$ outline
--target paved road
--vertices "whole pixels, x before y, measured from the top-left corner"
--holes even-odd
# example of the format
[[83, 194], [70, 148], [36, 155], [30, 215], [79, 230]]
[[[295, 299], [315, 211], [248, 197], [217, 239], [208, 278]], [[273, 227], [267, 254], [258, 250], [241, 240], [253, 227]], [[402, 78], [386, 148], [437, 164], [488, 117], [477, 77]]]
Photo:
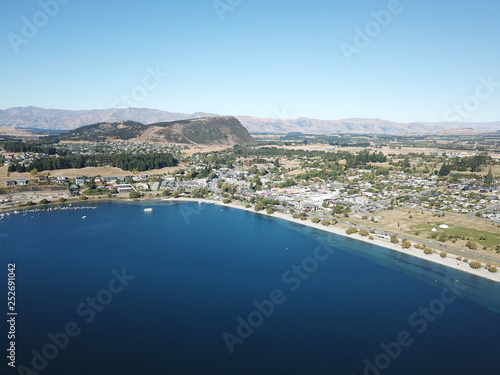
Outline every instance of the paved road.
[[[399, 238], [403, 237], [415, 243], [420, 243], [431, 246], [435, 247], [439, 247], [445, 250], [445, 249], [452, 250], [465, 255], [468, 257], [475, 257], [483, 259], [487, 261], [491, 261], [498, 262], [498, 259], [490, 258], [490, 257], [468, 251], [460, 249], [428, 240], [417, 239], [417, 238], [407, 235], [403, 235], [388, 231], [376, 229], [365, 226], [352, 223], [347, 221], [339, 220], [337, 217], [336, 220], [340, 223], [356, 227], [357, 228], [369, 230], [374, 230], [376, 234], [383, 234], [391, 236], [393, 235]], [[317, 215], [322, 219], [332, 220], [331, 216]]]
[[[490, 206], [486, 208], [472, 213], [467, 215], [467, 217], [475, 217], [476, 214], [479, 213], [490, 211], [500, 211], [500, 204], [496, 205]], [[484, 218], [480, 218], [480, 219], [492, 221], [492, 222], [496, 222], [496, 221]]]

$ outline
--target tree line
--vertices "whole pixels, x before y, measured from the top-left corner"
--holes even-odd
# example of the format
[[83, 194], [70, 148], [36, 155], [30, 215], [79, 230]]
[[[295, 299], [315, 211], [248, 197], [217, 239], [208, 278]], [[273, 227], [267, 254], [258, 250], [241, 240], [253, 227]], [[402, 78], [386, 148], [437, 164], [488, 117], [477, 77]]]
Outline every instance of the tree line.
[[234, 154], [239, 157], [286, 157], [290, 158], [295, 157], [299, 157], [312, 158], [319, 157], [324, 161], [334, 161], [346, 160], [348, 168], [352, 167], [365, 166], [369, 163], [383, 163], [387, 161], [387, 157], [381, 152], [377, 152], [361, 151], [355, 154], [347, 151], [328, 152], [322, 151], [312, 151], [292, 149], [285, 149], [273, 147], [252, 148], [248, 147], [235, 146], [231, 151]]
[[106, 153], [95, 155], [72, 155], [57, 157], [44, 157], [33, 161], [27, 167], [21, 164], [9, 166], [9, 172], [29, 172], [33, 170], [39, 171], [91, 167], [101, 167], [110, 166], [120, 168], [124, 170], [130, 171], [134, 170], [141, 171], [177, 166], [178, 162], [171, 153], [154, 153], [134, 154], [124, 153], [116, 154]]
[[17, 153], [26, 152], [39, 153], [43, 153], [49, 155], [55, 155], [57, 152], [56, 148], [50, 145], [44, 144], [40, 142], [33, 142], [11, 141], [1, 142], [1, 146], [6, 152]]
[[454, 158], [448, 163], [444, 163], [440, 169], [438, 173], [441, 176], [445, 176], [449, 175], [451, 171], [464, 171], [477, 172], [481, 171], [484, 167], [493, 163], [492, 157], [485, 154], [473, 156], [472, 157]]

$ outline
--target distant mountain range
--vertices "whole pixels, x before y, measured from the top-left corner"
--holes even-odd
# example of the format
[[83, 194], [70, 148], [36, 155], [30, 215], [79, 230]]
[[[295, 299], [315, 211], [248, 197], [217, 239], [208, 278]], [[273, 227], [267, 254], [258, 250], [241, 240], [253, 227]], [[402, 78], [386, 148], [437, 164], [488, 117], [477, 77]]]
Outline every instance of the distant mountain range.
[[237, 144], [244, 145], [254, 142], [252, 137], [236, 118], [227, 116], [212, 117], [156, 123], [147, 125], [138, 122], [130, 121], [107, 123], [99, 123], [85, 126], [62, 133], [57, 137], [63, 140], [74, 141], [101, 141], [114, 140], [187, 144], [219, 145], [230, 146]]
[[[396, 134], [432, 134], [457, 129], [464, 129], [469, 128], [475, 131], [500, 131], [500, 121], [485, 123], [443, 122], [431, 123], [427, 122], [399, 123], [378, 119], [363, 119], [357, 118], [338, 120], [323, 120], [306, 118], [290, 119], [283, 119], [261, 118], [246, 116], [235, 116], [248, 131], [254, 133], [280, 133], [295, 132], [325, 134], [347, 133]], [[89, 110], [74, 111], [70, 110], [48, 109], [33, 107], [16, 107], [0, 111], [0, 126], [6, 126], [16, 128], [28, 128], [70, 130], [86, 125], [107, 122], [112, 123], [116, 122], [131, 121], [147, 124], [219, 116], [215, 114], [198, 112], [193, 114], [175, 113], [152, 109], [142, 108]]]

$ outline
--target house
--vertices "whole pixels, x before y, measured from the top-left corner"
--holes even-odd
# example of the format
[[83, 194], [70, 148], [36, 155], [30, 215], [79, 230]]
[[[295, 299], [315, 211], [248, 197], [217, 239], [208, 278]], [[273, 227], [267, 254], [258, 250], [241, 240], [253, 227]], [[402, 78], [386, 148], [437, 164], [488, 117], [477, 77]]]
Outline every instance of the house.
[[13, 180], [10, 180], [6, 182], [6, 186], [16, 186], [17, 184], [17, 182]]
[[20, 180], [17, 180], [16, 183], [18, 186], [24, 186], [28, 185], [28, 180], [24, 179]]
[[110, 184], [116, 184], [118, 182], [118, 178], [116, 177], [107, 176], [102, 178], [103, 182]]
[[57, 179], [57, 183], [62, 184], [68, 183], [69, 182], [68, 177], [62, 176], [57, 176], [56, 181]]
[[113, 187], [119, 192], [117, 193], [128, 193], [134, 191], [133, 187], [129, 184], [117, 184]]
[[292, 203], [294, 202], [289, 202], [289, 204], [290, 206], [302, 211], [309, 212], [315, 212], [319, 210], [319, 206], [315, 204], [311, 203], [300, 202]]
[[314, 204], [304, 204], [302, 210], [306, 212], [315, 212], [319, 210], [319, 206], [318, 206]]
[[166, 188], [174, 187], [174, 183], [173, 182], [163, 181], [162, 180], [160, 187], [160, 189], [168, 189]]
[[281, 213], [287, 213], [287, 208], [282, 205], [277, 205], [275, 206], [274, 207], [275, 211]]

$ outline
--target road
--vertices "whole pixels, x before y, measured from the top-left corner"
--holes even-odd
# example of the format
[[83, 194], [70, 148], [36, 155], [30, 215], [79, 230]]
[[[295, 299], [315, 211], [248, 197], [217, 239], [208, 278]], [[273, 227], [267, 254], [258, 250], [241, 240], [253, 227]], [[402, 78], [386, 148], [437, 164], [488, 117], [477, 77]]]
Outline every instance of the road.
[[[419, 239], [408, 235], [403, 235], [393, 232], [377, 229], [372, 228], [365, 226], [357, 224], [351, 223], [347, 221], [339, 220], [337, 217], [336, 219], [339, 223], [347, 225], [354, 226], [359, 229], [374, 230], [376, 234], [383, 234], [391, 236], [395, 236], [399, 238], [403, 237], [414, 243], [419, 243], [427, 245], [434, 247], [439, 247], [445, 250], [451, 250], [457, 252], [466, 256], [470, 258], [473, 257], [480, 258], [486, 261], [498, 262], [498, 259], [496, 259], [486, 256], [468, 251], [440, 244], [432, 241]], [[332, 216], [317, 215], [321, 220], [325, 219], [332, 220]]]

